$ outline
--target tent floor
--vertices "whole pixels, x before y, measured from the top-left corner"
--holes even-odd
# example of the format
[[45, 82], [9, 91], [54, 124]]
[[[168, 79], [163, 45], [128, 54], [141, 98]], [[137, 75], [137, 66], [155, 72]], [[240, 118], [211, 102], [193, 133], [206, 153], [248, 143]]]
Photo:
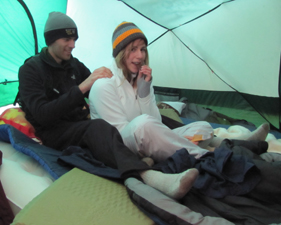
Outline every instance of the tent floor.
[[212, 110], [214, 111], [225, 115], [232, 118], [236, 119], [245, 120], [252, 123], [257, 127], [266, 121], [260, 114], [255, 111], [248, 109], [238, 109], [222, 107], [217, 106], [203, 105], [198, 105], [205, 108], [213, 109]]

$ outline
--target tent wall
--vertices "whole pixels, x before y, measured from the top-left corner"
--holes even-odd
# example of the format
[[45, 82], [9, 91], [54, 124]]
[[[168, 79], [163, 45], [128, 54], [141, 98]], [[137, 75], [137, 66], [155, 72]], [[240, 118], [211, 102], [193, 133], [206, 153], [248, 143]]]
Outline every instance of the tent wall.
[[[272, 124], [272, 129], [277, 129], [279, 122], [279, 117], [280, 117], [278, 112], [274, 113], [276, 106], [280, 105], [280, 98], [272, 98], [249, 95], [236, 92], [228, 92], [224, 91], [220, 92], [211, 91], [195, 90], [179, 89], [158, 87], [154, 86], [157, 101], [177, 101], [182, 98], [186, 97], [190, 103], [195, 103], [203, 107], [211, 109], [215, 111], [226, 115], [233, 118], [242, 120], [246, 120], [258, 126], [262, 123], [266, 122], [268, 117]], [[254, 106], [261, 106], [261, 108], [254, 108]], [[273, 126], [274, 122], [277, 126]]]
[[[219, 103], [223, 105], [232, 103], [232, 107], [238, 107], [237, 102], [247, 100], [249, 105], [262, 114], [264, 118], [279, 128], [279, 104], [279, 82], [281, 35], [281, 0], [203, 0], [199, 1], [185, 0], [172, 1], [160, 0], [156, 1], [146, 0], [126, 0], [122, 1], [112, 0], [67, 0], [24, 0], [35, 22], [39, 50], [45, 46], [43, 32], [45, 22], [50, 11], [57, 11], [66, 12], [77, 23], [79, 36], [73, 55], [81, 60], [92, 71], [101, 66], [107, 66], [113, 60], [112, 53], [111, 39], [114, 28], [122, 21], [132, 21], [140, 27], [147, 37], [150, 44], [148, 48], [151, 66], [153, 70], [153, 85], [159, 87], [175, 88], [186, 94], [188, 98], [208, 104], [215, 104]], [[24, 60], [34, 54], [34, 39], [31, 24], [22, 6], [15, 0], [0, 0], [0, 15], [2, 42], [0, 46], [0, 89], [1, 98], [0, 106], [13, 102], [17, 89], [17, 73]], [[224, 99], [227, 96], [238, 96], [234, 93], [242, 93], [237, 98]]]
[[[0, 106], [2, 106], [13, 103], [18, 90], [18, 69], [23, 63], [25, 59], [35, 54], [35, 41], [31, 23], [25, 10], [20, 1], [14, 0], [0, 0], [0, 31], [1, 35], [0, 56]], [[23, 0], [24, 4], [26, 5], [34, 20], [38, 39], [38, 45], [39, 51], [45, 44], [43, 33], [45, 23], [49, 12], [56, 11], [66, 12], [67, 4], [67, 0], [59, 0], [61, 1], [53, 0]]]
[[[100, 1], [94, 0], [81, 3], [77, 0], [69, 0], [69, 6], [67, 12], [76, 22], [79, 28], [79, 37], [74, 54], [80, 58], [92, 70], [99, 66], [107, 65], [112, 58], [111, 39], [114, 28], [121, 22], [125, 20], [135, 22], [144, 31], [150, 43], [169, 29], [173, 29], [154, 42], [149, 46], [150, 62], [154, 75], [153, 84], [157, 86], [200, 90], [221, 91], [233, 91], [233, 87], [240, 92], [254, 95], [272, 97], [280, 97], [278, 89], [281, 41], [281, 30], [280, 26], [281, 16], [281, 0], [238, 0], [229, 2], [222, 5], [215, 10], [198, 19], [174, 29], [175, 26], [188, 21], [199, 15], [201, 11], [191, 17], [186, 12], [185, 19], [181, 13], [179, 19], [172, 17], [177, 14], [172, 10], [180, 10], [177, 8], [169, 7], [168, 3], [159, 4], [157, 10], [149, 10], [140, 3], [138, 5], [140, 14], [125, 5], [122, 1], [108, 0]], [[184, 1], [175, 1], [175, 4], [182, 6]], [[193, 52], [201, 58], [196, 57], [186, 46], [190, 47]], [[137, 1], [124, 1], [132, 5]], [[169, 24], [171, 18], [177, 22]], [[206, 66], [205, 62], [213, 69], [211, 70]], [[188, 2], [185, 7], [181, 12], [188, 8]], [[150, 17], [153, 21], [146, 19]], [[218, 1], [222, 3], [226, 1]]]
[[[69, 6], [67, 12], [78, 24], [80, 37], [77, 43], [74, 53], [92, 70], [100, 66], [108, 65], [112, 61], [111, 37], [114, 29], [121, 21], [133, 21], [144, 31], [150, 43], [149, 47], [150, 65], [153, 70], [153, 86], [182, 89], [192, 91], [199, 91], [196, 99], [201, 103], [205, 98], [204, 91], [210, 91], [215, 93], [234, 92], [239, 92], [250, 102], [246, 104], [262, 113], [264, 118], [279, 128], [279, 75], [281, 40], [281, 0], [258, 0], [212, 1], [215, 5], [209, 5], [210, 1], [201, 1], [191, 6], [191, 1], [155, 1], [149, 5], [149, 1], [124, 1], [126, 4], [120, 1], [105, 0], [101, 2], [97, 0], [90, 1], [81, 5], [79, 0], [69, 0]], [[219, 5], [222, 4], [214, 10], [195, 20], [193, 19]], [[237, 107], [233, 104], [239, 100], [246, 100], [238, 95], [231, 107]], [[232, 101], [232, 99], [225, 100], [225, 95], [221, 95], [221, 101]], [[202, 11], [202, 5], [207, 8]]]
[[[162, 77], [157, 76], [154, 81], [156, 86], [167, 86], [175, 88], [181, 88], [216, 91], [227, 91], [231, 90], [230, 86], [242, 93], [271, 97], [278, 97], [278, 79], [280, 60], [281, 38], [281, 30], [280, 26], [281, 16], [281, 1], [277, 0], [251, 0], [241, 1], [237, 0], [224, 4], [210, 13], [192, 22], [175, 29], [166, 40], [154, 42], [151, 47], [152, 59], [159, 59], [152, 62], [154, 72], [161, 73]], [[203, 63], [194, 59], [194, 55], [181, 43], [175, 37], [175, 35], [196, 54], [208, 64], [217, 75], [217, 78], [210, 70], [209, 73], [196, 69], [204, 67]], [[175, 65], [171, 68], [161, 69], [165, 65]], [[228, 85], [222, 85], [220, 79], [227, 83]], [[166, 51], [166, 47], [168, 50], [176, 48], [176, 51]], [[175, 74], [175, 67], [179, 67]], [[163, 77], [169, 77], [169, 79], [161, 79]], [[263, 82], [266, 75], [266, 84]], [[158, 55], [164, 56], [166, 57], [155, 57]], [[180, 53], [177, 49], [181, 49]]]

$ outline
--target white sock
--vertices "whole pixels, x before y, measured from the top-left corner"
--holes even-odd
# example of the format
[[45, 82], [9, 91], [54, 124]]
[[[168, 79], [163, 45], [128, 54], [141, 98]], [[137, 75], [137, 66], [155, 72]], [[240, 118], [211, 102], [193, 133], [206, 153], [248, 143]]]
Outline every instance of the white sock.
[[266, 138], [268, 134], [270, 128], [268, 123], [263, 123], [263, 124], [259, 126], [256, 130], [251, 133], [250, 136], [245, 139], [245, 140], [252, 141], [250, 140], [259, 141], [265, 141]]
[[[256, 141], [264, 141], [266, 138], [269, 132], [269, 130], [270, 128], [268, 123], [264, 123], [261, 125], [255, 130], [249, 134], [244, 134], [238, 137], [237, 137], [233, 139], [239, 140]], [[214, 147], [219, 147], [222, 142], [225, 138], [219, 137], [213, 137], [213, 138], [209, 146]]]
[[148, 170], [140, 173], [141, 177], [146, 184], [162, 192], [168, 196], [175, 199], [179, 199], [183, 197], [192, 187], [199, 173], [197, 169], [193, 168], [178, 174], [165, 174], [161, 172], [152, 170]]

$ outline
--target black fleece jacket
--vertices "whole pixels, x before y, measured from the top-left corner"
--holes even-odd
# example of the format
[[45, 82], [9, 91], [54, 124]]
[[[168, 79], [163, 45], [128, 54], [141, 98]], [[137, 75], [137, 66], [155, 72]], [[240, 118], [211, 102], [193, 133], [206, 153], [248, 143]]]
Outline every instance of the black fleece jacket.
[[72, 57], [70, 60], [61, 62], [63, 64], [58, 64], [50, 55], [47, 48], [43, 48], [40, 53], [26, 60], [19, 70], [19, 103], [26, 114], [26, 118], [34, 127], [36, 131], [36, 135], [40, 136], [40, 131], [45, 130], [51, 130], [52, 126], [57, 125], [64, 121], [75, 121], [86, 120], [89, 113], [89, 109], [84, 98], [89, 94], [87, 92], [84, 96], [78, 87], [78, 85], [90, 75], [89, 69], [77, 59]]

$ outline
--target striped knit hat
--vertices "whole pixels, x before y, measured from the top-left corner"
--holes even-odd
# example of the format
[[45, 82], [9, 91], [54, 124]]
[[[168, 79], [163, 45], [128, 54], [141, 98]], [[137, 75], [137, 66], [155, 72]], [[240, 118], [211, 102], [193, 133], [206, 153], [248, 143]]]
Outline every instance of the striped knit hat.
[[135, 40], [140, 38], [144, 40], [147, 46], [147, 39], [143, 33], [134, 23], [128, 22], [123, 22], [117, 26], [113, 33], [112, 39], [113, 51], [113, 57], [115, 58], [121, 50], [125, 48], [129, 43]]
[[57, 39], [64, 38], [74, 37], [76, 41], [78, 38], [78, 34], [77, 27], [75, 23], [70, 17], [63, 13], [59, 12], [50, 12], [47, 20], [45, 25], [44, 32], [45, 41], [47, 45], [48, 46], [57, 40]]

